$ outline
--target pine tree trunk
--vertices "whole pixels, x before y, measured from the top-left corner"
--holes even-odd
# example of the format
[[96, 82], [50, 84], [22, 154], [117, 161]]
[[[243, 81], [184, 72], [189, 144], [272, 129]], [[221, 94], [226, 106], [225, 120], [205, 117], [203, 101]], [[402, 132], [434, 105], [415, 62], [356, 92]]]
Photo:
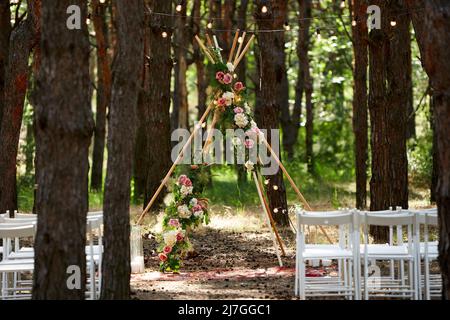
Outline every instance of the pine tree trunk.
[[[170, 87], [171, 71], [173, 63], [171, 56], [171, 45], [170, 41], [171, 33], [169, 20], [163, 16], [150, 16], [150, 28], [148, 60], [148, 68], [151, 79], [148, 92], [145, 93], [148, 100], [147, 108], [149, 116], [146, 126], [146, 134], [147, 146], [146, 155], [148, 163], [146, 174], [146, 187], [145, 191], [144, 208], [160, 184], [171, 164], [170, 118]], [[151, 9], [155, 12], [159, 12], [170, 14], [172, 6], [170, 1], [159, 1], [153, 0], [151, 4]], [[157, 200], [156, 204], [161, 203], [164, 193], [161, 193]], [[161, 36], [163, 31], [168, 33], [167, 39]]]
[[186, 5], [183, 5], [181, 11], [176, 14], [175, 22], [174, 39], [173, 43], [175, 60], [174, 71], [174, 91], [173, 104], [172, 125], [172, 130], [179, 128], [189, 128], [189, 115], [187, 85], [186, 75], [188, 66], [187, 61], [188, 33], [186, 11], [187, 10]]
[[424, 67], [429, 77], [433, 94], [433, 110], [437, 140], [438, 170], [439, 174], [436, 192], [439, 221], [439, 262], [443, 280], [443, 299], [450, 300], [450, 137], [450, 64], [450, 49], [448, 45], [450, 41], [450, 2], [442, 0], [408, 0], [407, 3], [410, 9]]
[[364, 0], [354, 0], [352, 9], [354, 13], [353, 20], [358, 22], [353, 28], [352, 31], [354, 50], [354, 61], [353, 76], [354, 80], [353, 109], [353, 130], [355, 138], [355, 161], [356, 183], [356, 208], [363, 210], [366, 208], [367, 191], [366, 192], [367, 177], [368, 141], [368, 116], [367, 93], [367, 72], [368, 62], [367, 39], [368, 35], [367, 24], [367, 6]]
[[[262, 88], [256, 92], [258, 96], [255, 112], [255, 116], [259, 127], [268, 130], [268, 142], [271, 143], [270, 138], [270, 129], [279, 129], [279, 122], [280, 108], [278, 95], [280, 91], [279, 87], [280, 81], [286, 73], [284, 57], [284, 37], [283, 33], [260, 32], [258, 36], [258, 42], [261, 52]], [[255, 3], [255, 16], [257, 20], [259, 30], [278, 29], [283, 28], [285, 21], [287, 5], [287, 1], [283, 0], [262, 1], [258, 0]], [[267, 188], [267, 194], [271, 211], [277, 224], [284, 226], [288, 226], [286, 191], [283, 179], [282, 171], [278, 169], [278, 173], [272, 176], [266, 177], [269, 181]], [[268, 6], [268, 12], [264, 14], [260, 11], [263, 5]]]
[[[408, 80], [410, 76], [405, 72], [411, 54], [409, 32], [410, 18], [406, 15], [394, 15], [397, 11], [405, 10], [400, 0], [396, 0], [388, 3], [382, 2], [376, 2], [386, 14], [382, 14], [382, 30], [373, 29], [370, 33], [369, 52], [370, 78], [369, 107], [371, 119], [372, 175], [370, 184], [371, 196], [370, 210], [382, 210], [398, 206], [408, 209], [408, 181], [406, 143], [406, 130], [408, 103]], [[388, 242], [388, 230], [384, 227], [373, 227], [370, 231], [376, 242], [383, 243]], [[396, 26], [392, 27], [390, 23], [390, 16], [396, 16]]]
[[9, 40], [11, 31], [10, 14], [10, 0], [4, 0], [0, 2], [0, 139], [1, 137], [1, 131], [2, 119], [4, 107], [4, 96], [5, 74], [9, 53]]
[[110, 103], [111, 87], [111, 73], [108, 55], [108, 36], [106, 18], [106, 13], [107, 5], [99, 2], [99, 0], [92, 0], [93, 18], [97, 48], [97, 97], [96, 118], [93, 153], [91, 179], [91, 188], [94, 190], [101, 190], [102, 186], [103, 168], [106, 130], [106, 117], [107, 107]]
[[10, 36], [8, 64], [5, 71], [4, 96], [4, 105], [1, 128], [0, 152], [0, 212], [17, 209], [16, 170], [16, 165], [21, 126], [25, 99], [28, 83], [28, 64], [30, 55], [33, 48], [37, 41], [37, 37], [39, 6], [39, 2], [28, 1], [29, 16], [15, 27]]
[[103, 262], [101, 299], [128, 299], [130, 295], [130, 222], [130, 183], [132, 174], [133, 150], [136, 128], [136, 119], [139, 87], [142, 68], [141, 57], [143, 50], [144, 4], [143, 0], [117, 0], [117, 34], [118, 48], [117, 55], [115, 60], [108, 134], [108, 161], [105, 185], [104, 217], [105, 248]]
[[[36, 111], [36, 149], [37, 181], [38, 185], [36, 210], [38, 214], [37, 232], [35, 242], [35, 258], [33, 299], [85, 299], [86, 265], [85, 247], [86, 243], [86, 216], [88, 209], [88, 150], [94, 126], [90, 104], [89, 45], [87, 26], [82, 22], [82, 30], [70, 30], [65, 27], [67, 16], [65, 12], [70, 5], [78, 5], [81, 9], [81, 22], [87, 19], [87, 8], [85, 0], [42, 0], [41, 62], [37, 78]], [[71, 289], [67, 286], [68, 276], [67, 270], [70, 265], [79, 267], [81, 279], [81, 289]]]

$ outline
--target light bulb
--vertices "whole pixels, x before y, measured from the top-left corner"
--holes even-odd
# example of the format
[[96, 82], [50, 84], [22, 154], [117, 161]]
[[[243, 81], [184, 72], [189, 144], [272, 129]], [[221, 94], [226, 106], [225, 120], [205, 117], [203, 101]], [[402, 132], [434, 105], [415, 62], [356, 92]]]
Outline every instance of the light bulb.
[[284, 26], [285, 30], [288, 31], [290, 30], [290, 26], [287, 21]]
[[261, 11], [263, 13], [267, 13], [268, 9], [267, 6], [263, 5], [265, 6], [262, 6]]
[[345, 0], [342, 0], [340, 6], [341, 8], [345, 8]]
[[320, 40], [321, 39], [321, 35], [320, 30], [318, 27], [316, 30], [317, 35], [317, 39]]
[[271, 180], [266, 179], [264, 182], [265, 185], [268, 185], [270, 181]]
[[105, 0], [100, 0], [100, 3], [103, 4], [107, 1]]
[[352, 22], [352, 26], [356, 26], [357, 24], [356, 20], [353, 20]]
[[163, 31], [162, 33], [162, 37], [165, 38], [167, 38], [168, 35], [167, 32]]
[[206, 126], [206, 122], [203, 122], [201, 126], [203, 128], [207, 127]]
[[182, 8], [182, 5], [180, 4], [179, 3], [176, 7], [176, 11], [179, 12], [181, 12]]
[[208, 22], [207, 27], [208, 29], [212, 29], [213, 25], [212, 26], [212, 22]]
[[86, 20], [86, 24], [89, 25], [90, 25], [91, 20], [88, 18]]
[[278, 190], [278, 186], [276, 185], [274, 185], [273, 188], [273, 190], [276, 190], [274, 191]]
[[238, 38], [238, 43], [242, 43], [243, 42], [243, 38], [241, 37]]
[[392, 20], [390, 23], [391, 26], [394, 27], [398, 24], [397, 23], [395, 20]]
[[278, 208], [274, 208], [273, 212], [276, 213], [278, 213]]

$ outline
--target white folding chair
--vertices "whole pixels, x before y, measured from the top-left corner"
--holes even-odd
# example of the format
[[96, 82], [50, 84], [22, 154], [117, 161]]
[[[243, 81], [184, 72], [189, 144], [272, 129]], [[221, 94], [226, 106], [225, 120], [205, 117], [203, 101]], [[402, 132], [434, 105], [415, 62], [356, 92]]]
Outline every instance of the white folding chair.
[[[417, 299], [418, 293], [415, 279], [416, 273], [416, 263], [417, 263], [414, 238], [416, 233], [415, 222], [415, 215], [408, 212], [399, 211], [391, 214], [375, 212], [362, 212], [364, 232], [364, 242], [361, 248], [363, 258], [364, 298], [368, 300], [370, 296], [383, 297], [393, 297]], [[382, 226], [389, 227], [390, 233], [390, 244], [369, 244], [369, 226]], [[387, 277], [381, 275], [381, 270], [376, 264], [377, 261], [387, 261], [391, 262], [391, 274]], [[399, 270], [397, 277], [392, 269], [393, 261], [399, 261]], [[404, 243], [403, 236], [403, 226], [407, 231], [407, 243]], [[405, 261], [408, 265], [408, 269], [409, 277], [405, 277]], [[397, 238], [394, 242], [393, 232], [393, 228], [397, 228]], [[369, 277], [369, 269], [373, 270], [376, 274]], [[371, 260], [371, 267], [367, 264]]]
[[[305, 299], [307, 294], [310, 296], [342, 296], [349, 299], [359, 299], [358, 282], [359, 281], [358, 274], [358, 256], [359, 242], [356, 243], [356, 239], [359, 238], [358, 232], [354, 229], [354, 213], [350, 211], [318, 212], [310, 212], [302, 211], [297, 213], [297, 232], [296, 263], [295, 294], [300, 296], [301, 299]], [[305, 228], [312, 225], [319, 226], [338, 226], [340, 235], [339, 238], [339, 243], [330, 245], [326, 244], [305, 244]], [[313, 259], [324, 259], [341, 261], [341, 265], [345, 268], [337, 277], [326, 276], [322, 277], [306, 278], [306, 260], [311, 260]]]
[[[32, 272], [34, 268], [34, 259], [9, 259], [11, 253], [18, 248], [12, 248], [11, 243], [11, 239], [18, 239], [34, 237], [35, 233], [35, 226], [31, 224], [27, 225], [13, 224], [8, 224], [2, 223], [0, 226], [0, 237], [3, 241], [3, 259], [0, 263], [0, 270], [2, 281], [2, 286], [1, 299], [16, 299], [31, 298], [31, 280], [22, 281], [17, 275], [23, 273]], [[9, 286], [9, 274], [13, 274], [12, 287]]]
[[[440, 273], [436, 274], [430, 274], [430, 263], [438, 259], [438, 241], [429, 241], [429, 226], [437, 226], [438, 224], [437, 209], [424, 209], [422, 210], [412, 210], [417, 216], [416, 220], [417, 222], [417, 230], [416, 249], [418, 262], [417, 269], [417, 281], [420, 285], [419, 298], [423, 298], [429, 300], [433, 297], [437, 298], [442, 296], [442, 277]], [[421, 236], [420, 229], [423, 224], [423, 241], [421, 241]], [[422, 275], [421, 263], [423, 260], [424, 274]]]
[[[89, 274], [88, 279], [88, 285], [89, 291], [88, 295], [91, 300], [98, 299], [100, 295], [102, 274], [101, 273], [102, 264], [103, 246], [102, 234], [103, 232], [102, 228], [103, 226], [103, 215], [88, 215], [87, 222], [87, 229], [88, 243], [86, 247], [86, 251], [87, 257]], [[95, 232], [97, 235], [98, 240], [97, 245], [94, 242]]]

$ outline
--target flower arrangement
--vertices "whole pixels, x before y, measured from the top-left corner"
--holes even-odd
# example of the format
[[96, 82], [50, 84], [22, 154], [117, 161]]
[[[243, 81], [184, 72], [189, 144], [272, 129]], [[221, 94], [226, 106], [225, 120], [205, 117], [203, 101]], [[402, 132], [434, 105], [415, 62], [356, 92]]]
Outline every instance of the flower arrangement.
[[209, 224], [208, 207], [208, 200], [200, 197], [200, 193], [194, 187], [192, 180], [184, 174], [179, 176], [176, 182], [173, 186], [173, 200], [166, 209], [163, 221], [163, 232], [159, 248], [160, 270], [167, 271], [178, 272], [181, 265], [181, 260], [191, 247], [188, 237], [188, 232], [203, 223]]

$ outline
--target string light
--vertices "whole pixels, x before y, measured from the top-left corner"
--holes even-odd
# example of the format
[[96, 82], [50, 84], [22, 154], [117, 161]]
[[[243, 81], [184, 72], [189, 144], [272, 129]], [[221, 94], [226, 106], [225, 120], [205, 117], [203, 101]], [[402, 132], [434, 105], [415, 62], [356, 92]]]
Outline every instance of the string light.
[[88, 18], [86, 20], [86, 24], [89, 25], [90, 25], [91, 20]]
[[238, 39], [238, 43], [242, 43], [243, 42], [243, 38], [240, 36]]
[[317, 35], [317, 39], [320, 40], [321, 40], [321, 37], [320, 28], [317, 28], [316, 31]]
[[290, 26], [288, 22], [287, 21], [284, 25], [285, 30], [288, 31], [290, 30]]
[[179, 12], [181, 12], [182, 8], [182, 5], [180, 4], [179, 3], [176, 7], [176, 11]]
[[266, 12], [267, 14], [268, 10], [267, 6], [264, 5], [263, 7], [262, 5], [261, 12], [265, 14]]
[[352, 26], [356, 26], [357, 25], [357, 21], [355, 20], [352, 21]]
[[107, 1], [105, 0], [100, 0], [100, 3], [103, 4]]
[[278, 186], [276, 185], [274, 185], [273, 188], [273, 190], [276, 190], [274, 191], [278, 190]]
[[392, 19], [390, 23], [391, 26], [394, 27], [397, 25], [397, 21], [396, 23], [395, 19]]
[[209, 29], [212, 29], [213, 25], [211, 21], [209, 21], [207, 25], [208, 30]]
[[274, 208], [273, 212], [276, 213], [278, 213], [278, 208]]
[[345, 8], [345, 0], [342, 0], [340, 6], [340, 8]]
[[163, 31], [162, 33], [162, 37], [165, 38], [167, 38], [168, 35], [166, 31]]
[[271, 180], [266, 179], [264, 182], [265, 185], [268, 185], [270, 181]]
[[201, 126], [203, 128], [207, 127], [206, 126], [206, 122], [203, 122]]

